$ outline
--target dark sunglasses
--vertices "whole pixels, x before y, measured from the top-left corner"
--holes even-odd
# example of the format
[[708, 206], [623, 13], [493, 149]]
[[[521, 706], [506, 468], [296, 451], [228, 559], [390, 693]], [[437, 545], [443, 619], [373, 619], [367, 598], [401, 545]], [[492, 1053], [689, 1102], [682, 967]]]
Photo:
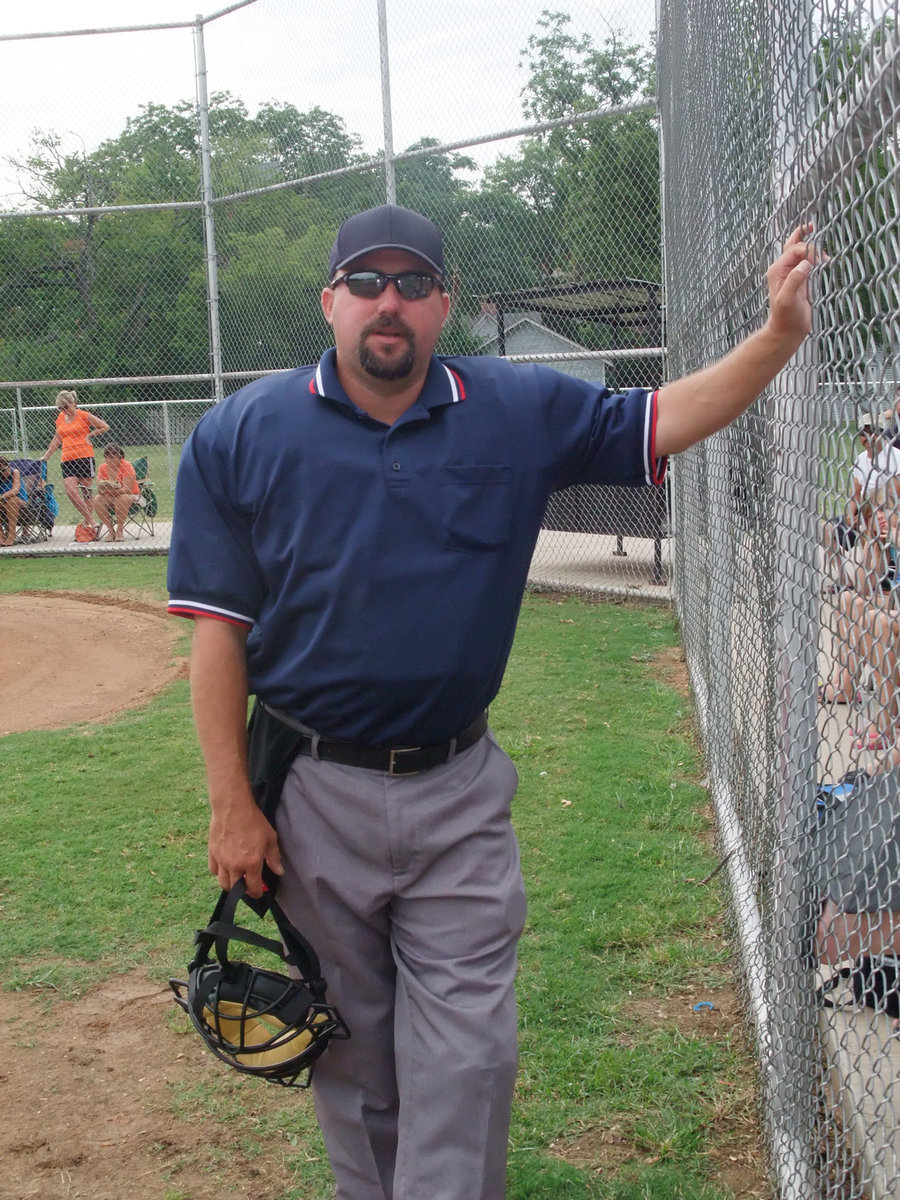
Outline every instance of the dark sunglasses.
[[399, 294], [404, 300], [419, 300], [429, 297], [436, 286], [441, 287], [440, 281], [433, 275], [421, 272], [409, 271], [394, 274], [372, 271], [360, 271], [346, 274], [334, 280], [330, 286], [333, 288], [342, 283], [346, 285], [350, 294], [356, 297], [368, 299], [377, 298], [392, 281]]

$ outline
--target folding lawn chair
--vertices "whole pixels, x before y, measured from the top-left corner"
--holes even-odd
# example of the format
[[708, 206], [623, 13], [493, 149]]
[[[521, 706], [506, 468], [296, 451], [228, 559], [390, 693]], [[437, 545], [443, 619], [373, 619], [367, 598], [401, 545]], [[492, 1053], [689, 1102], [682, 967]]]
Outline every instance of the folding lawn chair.
[[43, 460], [20, 459], [11, 461], [10, 466], [18, 470], [29, 499], [20, 511], [18, 519], [19, 534], [16, 540], [22, 545], [50, 539], [59, 510], [59, 506], [54, 493], [53, 485], [46, 482], [48, 464]]
[[152, 538], [154, 535], [154, 519], [158, 509], [158, 504], [152, 481], [148, 477], [149, 470], [147, 456], [142, 456], [132, 461], [140, 490], [131, 507], [125, 521], [125, 532], [136, 538], [146, 531]]

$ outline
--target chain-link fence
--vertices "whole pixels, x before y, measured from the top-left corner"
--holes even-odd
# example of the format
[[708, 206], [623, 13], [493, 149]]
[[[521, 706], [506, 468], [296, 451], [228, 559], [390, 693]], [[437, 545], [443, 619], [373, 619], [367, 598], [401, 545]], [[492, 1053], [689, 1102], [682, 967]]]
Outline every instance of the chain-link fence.
[[[5, 212], [0, 215], [0, 454], [26, 464], [49, 446], [57, 390], [76, 390], [79, 404], [110, 427], [95, 434], [98, 448], [111, 440], [149, 470], [157, 511], [153, 533], [141, 527], [115, 551], [166, 548], [173, 474], [185, 429], [206, 407], [254, 376], [316, 360], [331, 341], [319, 304], [328, 252], [341, 219], [368, 206], [392, 200], [430, 215], [444, 230], [454, 307], [439, 350], [542, 360], [616, 386], [658, 382], [662, 373], [658, 130], [654, 106], [653, 0], [573, 4], [562, 14], [532, 0], [500, 5], [338, 0], [327, 7], [282, 0], [246, 0], [195, 21], [54, 38], [0, 37], [0, 91], [6, 123]], [[605, 587], [668, 599], [668, 523], [658, 495], [584, 489], [555, 500], [535, 558], [534, 581], [566, 589]], [[48, 476], [60, 510], [53, 531], [26, 524], [14, 554], [76, 553], [75, 523], [88, 523], [83, 482], [65, 482], [54, 454]], [[53, 62], [79, 85], [54, 92]], [[21, 79], [40, 76], [42, 88], [22, 88]]]
[[898, 615], [896, 600], [898, 420], [892, 410], [900, 372], [898, 332], [900, 187], [897, 138], [900, 101], [897, 3], [791, 3], [664, 0], [660, 14], [659, 94], [663, 139], [668, 371], [674, 377], [714, 359], [765, 317], [764, 268], [792, 227], [810, 219], [827, 258], [814, 273], [815, 335], [752, 411], [730, 429], [678, 460], [674, 495], [677, 603], [710, 762], [710, 781], [730, 883], [746, 993], [759, 1048], [765, 1113], [779, 1197], [885, 1197], [899, 1194], [895, 975], [900, 937]]
[[[766, 266], [791, 226], [809, 217], [829, 258], [815, 271], [816, 334], [741, 422], [677, 461], [671, 518], [659, 492], [576, 488], [551, 500], [532, 573], [540, 585], [665, 598], [671, 544], [684, 639], [704, 736], [748, 1004], [759, 1048], [763, 1101], [780, 1197], [878, 1197], [899, 1194], [892, 989], [871, 1008], [852, 999], [889, 973], [900, 937], [898, 841], [897, 529], [893, 417], [900, 308], [897, 2], [660, 0], [657, 81], [652, 3], [572, 3], [563, 14], [528, 0], [502, 4], [337, 0], [325, 9], [302, 0], [248, 0], [194, 22], [67, 38], [0, 38], [7, 205], [0, 222], [0, 452], [28, 471], [54, 441], [58, 391], [76, 391], [101, 449], [114, 442], [134, 464], [139, 493], [118, 550], [165, 550], [179, 447], [202, 411], [251, 377], [315, 360], [331, 341], [318, 304], [328, 250], [342, 217], [388, 198], [429, 214], [444, 228], [454, 305], [440, 350], [539, 359], [622, 386], [659, 380], [666, 345], [670, 378], [713, 360], [764, 319]], [[58, 553], [72, 544], [87, 484], [62, 477], [57, 453], [48, 460], [52, 506], [32, 509], [10, 554]], [[657, 90], [664, 149], [666, 338], [662, 334]]]

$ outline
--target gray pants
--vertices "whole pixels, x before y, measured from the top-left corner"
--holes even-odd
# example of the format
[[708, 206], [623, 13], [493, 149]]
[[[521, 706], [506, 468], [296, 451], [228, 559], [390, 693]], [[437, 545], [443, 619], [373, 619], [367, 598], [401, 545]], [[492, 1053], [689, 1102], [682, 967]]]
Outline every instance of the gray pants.
[[298, 757], [290, 772], [276, 818], [286, 871], [277, 895], [288, 916], [311, 941], [321, 960], [330, 1000], [337, 1004], [351, 1031], [351, 1040], [332, 1043], [317, 1064], [313, 1087], [318, 1117], [337, 1182], [337, 1200], [503, 1200], [509, 1123], [517, 1060], [517, 1024], [514, 991], [517, 945], [526, 914], [517, 843], [508, 817], [518, 778], [511, 762], [489, 734], [445, 766], [405, 778]]

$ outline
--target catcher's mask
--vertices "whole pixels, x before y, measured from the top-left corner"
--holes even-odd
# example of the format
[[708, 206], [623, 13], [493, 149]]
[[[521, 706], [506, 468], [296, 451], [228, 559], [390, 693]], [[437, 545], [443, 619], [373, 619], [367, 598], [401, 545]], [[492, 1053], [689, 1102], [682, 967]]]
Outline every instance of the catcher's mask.
[[[214, 1054], [227, 1064], [241, 1071], [288, 1087], [309, 1087], [315, 1062], [333, 1038], [344, 1039], [351, 1035], [335, 1007], [325, 1002], [326, 986], [315, 951], [291, 924], [269, 891], [258, 900], [246, 896], [243, 879], [228, 892], [222, 892], [207, 928], [196, 933], [197, 954], [189, 967], [188, 981], [169, 980], [176, 1000]], [[300, 976], [294, 978], [227, 958], [228, 942], [241, 941], [269, 951]], [[275, 920], [282, 943], [234, 924], [235, 908], [241, 899], [260, 917], [269, 912]], [[214, 945], [216, 958], [209, 957]]]

